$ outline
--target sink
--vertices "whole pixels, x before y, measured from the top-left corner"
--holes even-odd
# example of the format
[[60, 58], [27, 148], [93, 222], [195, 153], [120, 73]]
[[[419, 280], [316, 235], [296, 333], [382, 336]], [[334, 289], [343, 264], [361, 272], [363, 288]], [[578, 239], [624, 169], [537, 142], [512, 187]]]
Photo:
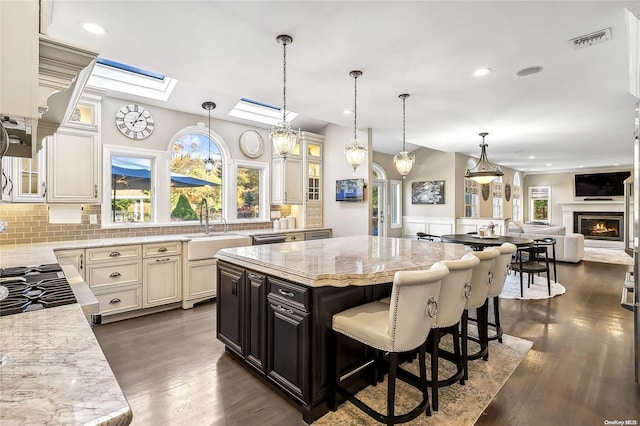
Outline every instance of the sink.
[[188, 242], [188, 251], [187, 260], [192, 261], [192, 260], [211, 259], [221, 249], [233, 247], [247, 246], [252, 245], [252, 239], [248, 236], [235, 234], [217, 233], [211, 233], [208, 235], [203, 234], [185, 235], [193, 239]]
[[230, 233], [222, 232], [210, 232], [209, 234], [205, 234], [204, 232], [201, 233], [184, 235], [184, 237], [195, 239], [193, 238], [206, 238], [224, 236], [236, 237], [239, 235]]

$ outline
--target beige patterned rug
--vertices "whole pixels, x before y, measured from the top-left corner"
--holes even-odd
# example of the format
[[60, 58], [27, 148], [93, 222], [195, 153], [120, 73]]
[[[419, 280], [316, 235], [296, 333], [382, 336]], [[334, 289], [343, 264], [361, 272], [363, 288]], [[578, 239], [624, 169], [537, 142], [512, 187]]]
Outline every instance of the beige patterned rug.
[[506, 299], [520, 299], [525, 300], [542, 299], [546, 299], [561, 295], [566, 292], [566, 288], [561, 284], [551, 281], [551, 295], [549, 295], [549, 290], [547, 284], [546, 276], [534, 276], [534, 282], [528, 287], [528, 274], [525, 274], [523, 278], [523, 297], [521, 297], [520, 286], [520, 275], [512, 272], [507, 278], [502, 292], [499, 298]]
[[633, 265], [633, 259], [631, 256], [627, 255], [625, 251], [621, 249], [613, 249], [590, 247], [585, 247], [585, 254], [582, 260], [585, 261], [616, 264], [629, 265], [629, 266]]
[[[489, 361], [477, 360], [469, 361], [469, 379], [465, 385], [455, 384], [439, 389], [439, 410], [430, 417], [422, 415], [407, 424], [414, 425], [461, 426], [474, 424], [503, 385], [522, 361], [532, 346], [532, 342], [504, 334], [502, 345], [496, 341], [490, 341]], [[330, 412], [312, 424], [329, 426], [344, 425], [355, 426], [379, 424], [348, 402], [343, 402], [336, 412]], [[401, 414], [415, 407], [421, 399], [421, 392], [399, 380], [396, 386], [396, 414]], [[376, 386], [370, 386], [360, 392], [358, 397], [382, 413], [386, 413], [386, 391], [387, 385], [386, 380]], [[455, 369], [452, 364], [442, 360], [439, 364], [441, 378], [450, 376]], [[409, 364], [402, 364], [404, 368], [417, 374], [417, 360]], [[451, 339], [448, 335], [442, 341], [441, 348], [451, 344]], [[470, 352], [477, 350], [477, 346], [470, 344]], [[430, 371], [429, 358], [427, 353], [427, 371]]]

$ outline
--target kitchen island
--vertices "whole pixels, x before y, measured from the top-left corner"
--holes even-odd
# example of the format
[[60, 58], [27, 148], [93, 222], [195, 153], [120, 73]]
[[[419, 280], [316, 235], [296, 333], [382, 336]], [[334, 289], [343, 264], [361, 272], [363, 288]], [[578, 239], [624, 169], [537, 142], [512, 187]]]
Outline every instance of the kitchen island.
[[[395, 271], [427, 269], [440, 260], [458, 259], [471, 250], [463, 245], [405, 239], [368, 236], [354, 236], [312, 241], [305, 241], [224, 249], [217, 252], [217, 338], [225, 344], [228, 352], [277, 390], [288, 396], [301, 407], [304, 420], [309, 424], [328, 412], [328, 400], [331, 381], [329, 366], [331, 351], [328, 347], [333, 314], [389, 295]], [[364, 347], [355, 341], [340, 345], [342, 368], [364, 357]], [[366, 385], [362, 376], [353, 375], [351, 385], [354, 389]]]

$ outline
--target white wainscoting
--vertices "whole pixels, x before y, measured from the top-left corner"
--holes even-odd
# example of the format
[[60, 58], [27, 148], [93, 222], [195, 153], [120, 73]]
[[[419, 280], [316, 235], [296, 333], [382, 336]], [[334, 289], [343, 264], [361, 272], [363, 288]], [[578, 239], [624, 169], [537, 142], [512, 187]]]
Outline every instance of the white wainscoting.
[[403, 236], [411, 237], [415, 237], [417, 232], [422, 232], [434, 235], [453, 234], [455, 230], [455, 219], [451, 217], [435, 217], [413, 216], [403, 216]]

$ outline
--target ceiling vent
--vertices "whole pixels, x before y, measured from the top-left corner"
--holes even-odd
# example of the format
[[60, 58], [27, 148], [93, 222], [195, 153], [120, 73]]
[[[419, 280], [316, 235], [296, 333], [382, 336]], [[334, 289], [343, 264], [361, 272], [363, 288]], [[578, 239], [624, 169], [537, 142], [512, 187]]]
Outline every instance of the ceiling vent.
[[568, 40], [573, 45], [574, 49], [578, 49], [592, 46], [592, 45], [600, 43], [607, 41], [611, 39], [611, 28], [608, 28], [591, 33]]

